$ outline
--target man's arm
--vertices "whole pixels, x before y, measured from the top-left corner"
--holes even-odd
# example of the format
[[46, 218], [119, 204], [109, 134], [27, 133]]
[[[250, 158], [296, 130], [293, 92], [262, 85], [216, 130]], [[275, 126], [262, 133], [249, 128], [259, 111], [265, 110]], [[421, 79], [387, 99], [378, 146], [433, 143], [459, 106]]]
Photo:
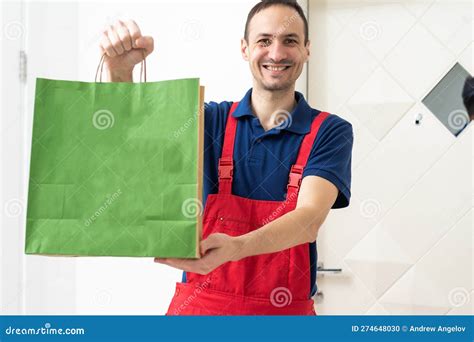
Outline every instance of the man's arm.
[[152, 37], [148, 36], [142, 36], [140, 29], [134, 20], [129, 20], [123, 21], [119, 20], [113, 25], [108, 25], [102, 33], [100, 41], [100, 52], [104, 57], [105, 81], [116, 82], [133, 82], [133, 70], [135, 65], [142, 62], [144, 58], [151, 54], [154, 48], [154, 41]]
[[275, 252], [287, 249], [305, 243], [315, 241], [317, 237], [319, 229], [327, 216], [338, 195], [337, 187], [325, 179], [318, 176], [308, 176], [303, 179], [300, 189], [296, 209], [282, 216], [268, 224], [252, 232], [236, 237], [232, 237], [226, 234], [218, 233], [209, 235], [207, 239], [201, 242], [201, 253], [205, 255], [200, 259], [195, 260], [183, 259], [167, 259], [155, 258], [155, 262], [162, 263], [189, 272], [207, 274], [225, 262], [238, 260], [250, 256]]
[[335, 185], [323, 178], [316, 176], [308, 176], [303, 179], [300, 189], [296, 209], [282, 216], [257, 230], [246, 234], [239, 237], [241, 247], [238, 249], [237, 259], [260, 254], [272, 253], [283, 250], [302, 244], [315, 241], [319, 231], [338, 195], [338, 190]]

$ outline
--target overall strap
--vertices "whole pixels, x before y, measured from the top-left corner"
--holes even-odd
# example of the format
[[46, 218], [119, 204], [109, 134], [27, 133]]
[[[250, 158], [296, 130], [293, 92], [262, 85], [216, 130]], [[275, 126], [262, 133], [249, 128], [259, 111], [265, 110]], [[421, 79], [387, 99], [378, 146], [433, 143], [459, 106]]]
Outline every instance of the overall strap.
[[221, 157], [218, 164], [218, 171], [219, 183], [218, 188], [219, 194], [231, 194], [232, 190], [233, 170], [233, 155], [237, 124], [237, 119], [232, 115], [240, 102], [234, 102], [231, 107], [228, 115], [225, 132], [224, 138], [224, 142]]
[[298, 197], [299, 189], [301, 184], [303, 172], [306, 165], [314, 142], [317, 136], [320, 126], [329, 115], [329, 113], [325, 112], [320, 112], [313, 121], [311, 127], [311, 131], [307, 134], [306, 134], [300, 147], [296, 162], [291, 168], [287, 188], [287, 202], [296, 202]]

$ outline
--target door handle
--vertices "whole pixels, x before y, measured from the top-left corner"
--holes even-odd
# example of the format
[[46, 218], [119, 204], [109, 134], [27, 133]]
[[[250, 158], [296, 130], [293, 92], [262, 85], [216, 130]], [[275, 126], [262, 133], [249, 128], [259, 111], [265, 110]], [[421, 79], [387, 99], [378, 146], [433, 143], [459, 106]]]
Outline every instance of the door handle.
[[325, 268], [323, 262], [319, 262], [317, 266], [317, 275], [319, 272], [320, 276], [324, 276], [325, 273], [332, 273], [337, 274], [342, 273], [342, 268]]

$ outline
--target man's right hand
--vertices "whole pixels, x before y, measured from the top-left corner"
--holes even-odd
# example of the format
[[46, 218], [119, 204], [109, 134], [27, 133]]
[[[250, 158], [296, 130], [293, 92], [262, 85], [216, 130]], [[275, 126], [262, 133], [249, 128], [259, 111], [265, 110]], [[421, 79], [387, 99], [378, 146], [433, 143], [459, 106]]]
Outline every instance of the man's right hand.
[[100, 42], [100, 48], [102, 56], [105, 52], [104, 66], [107, 74], [107, 80], [114, 82], [133, 82], [133, 69], [135, 65], [143, 61], [144, 58], [151, 54], [154, 48], [154, 42], [152, 36], [142, 36], [141, 32], [137, 24], [132, 20], [123, 21], [119, 20], [113, 25], [109, 25], [103, 32]]

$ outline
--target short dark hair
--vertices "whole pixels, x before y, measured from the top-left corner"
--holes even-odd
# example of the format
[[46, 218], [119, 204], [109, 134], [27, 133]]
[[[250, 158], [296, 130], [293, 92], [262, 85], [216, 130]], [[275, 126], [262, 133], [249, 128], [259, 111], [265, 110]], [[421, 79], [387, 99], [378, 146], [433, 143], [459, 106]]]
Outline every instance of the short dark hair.
[[469, 115], [472, 116], [474, 115], [474, 78], [470, 76], [468, 76], [465, 81], [465, 82], [462, 95], [464, 104], [467, 110]]
[[265, 9], [275, 5], [281, 5], [289, 7], [296, 11], [303, 21], [304, 25], [304, 40], [305, 46], [309, 39], [308, 37], [309, 35], [308, 22], [302, 8], [297, 2], [296, 0], [263, 0], [256, 4], [249, 12], [245, 26], [244, 38], [248, 42], [249, 29], [249, 25], [252, 19], [256, 14]]

